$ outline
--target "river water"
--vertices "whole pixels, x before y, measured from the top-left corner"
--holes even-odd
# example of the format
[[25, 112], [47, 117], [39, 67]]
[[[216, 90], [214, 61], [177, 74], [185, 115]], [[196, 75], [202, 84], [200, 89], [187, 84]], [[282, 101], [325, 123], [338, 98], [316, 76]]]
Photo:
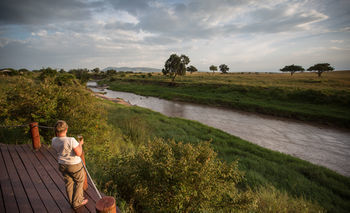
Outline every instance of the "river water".
[[[346, 176], [350, 177], [350, 131], [327, 127], [328, 126], [315, 125], [297, 121], [250, 113], [223, 108], [174, 101], [170, 101], [153, 97], [145, 97], [131, 93], [115, 91], [105, 89], [106, 96], [110, 98], [121, 98], [129, 102], [134, 105], [154, 110], [168, 116], [177, 117], [198, 121], [202, 123], [222, 130], [228, 133], [239, 137], [266, 148], [274, 150], [300, 158], [316, 164], [324, 166]], [[87, 86], [95, 86], [96, 82], [89, 82]], [[90, 88], [97, 93], [102, 91], [96, 88]]]

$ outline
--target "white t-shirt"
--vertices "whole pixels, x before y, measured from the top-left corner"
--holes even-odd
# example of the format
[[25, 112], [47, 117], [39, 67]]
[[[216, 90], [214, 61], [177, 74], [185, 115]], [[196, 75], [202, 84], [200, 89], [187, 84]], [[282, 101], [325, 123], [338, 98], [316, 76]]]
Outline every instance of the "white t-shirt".
[[54, 137], [52, 140], [52, 147], [56, 150], [58, 157], [58, 163], [61, 164], [73, 165], [76, 164], [81, 163], [81, 158], [75, 154], [74, 150], [72, 149], [76, 148], [79, 144], [75, 138], [73, 137]]

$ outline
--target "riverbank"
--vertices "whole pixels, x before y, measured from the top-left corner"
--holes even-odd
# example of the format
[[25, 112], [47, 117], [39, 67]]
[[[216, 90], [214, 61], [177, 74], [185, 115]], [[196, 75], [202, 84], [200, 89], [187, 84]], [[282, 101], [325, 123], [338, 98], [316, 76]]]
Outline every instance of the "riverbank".
[[108, 100], [113, 102], [116, 103], [127, 106], [131, 106], [131, 104], [120, 98], [110, 98], [106, 96], [103, 94], [96, 92], [94, 92], [94, 96], [98, 98]]
[[238, 159], [240, 169], [245, 173], [245, 181], [241, 184], [245, 187], [256, 189], [262, 186], [272, 185], [281, 191], [284, 191], [294, 197], [303, 197], [314, 202], [317, 202], [330, 212], [347, 212], [350, 208], [349, 204], [350, 190], [350, 178], [338, 174], [330, 170], [293, 157], [288, 155], [266, 149], [226, 133], [222, 131], [202, 124], [198, 122], [177, 118], [171, 118], [150, 110], [134, 106], [128, 107], [117, 105], [110, 105], [108, 108], [109, 116], [108, 121], [111, 125], [120, 129], [124, 135], [128, 135], [133, 142], [137, 144], [142, 144], [146, 141], [156, 138], [162, 138], [166, 140], [173, 140], [196, 144], [206, 141], [211, 141], [211, 144], [218, 153], [220, 158], [227, 162], [233, 162]]
[[[203, 105], [162, 99], [154, 97], [148, 97], [137, 95], [133, 93], [114, 91], [107, 89], [103, 90], [104, 95], [110, 98], [118, 97], [128, 101], [132, 104], [159, 112], [166, 116], [183, 118], [197, 121], [201, 123], [221, 130], [263, 147], [294, 156], [318, 165], [324, 166], [341, 174], [350, 177], [350, 149], [349, 142], [350, 134], [347, 129], [331, 128], [328, 126], [304, 122], [283, 118], [235, 110], [219, 107], [215, 107]], [[98, 92], [101, 90], [94, 88], [90, 89], [94, 91]]]
[[158, 97], [170, 100], [176, 100], [237, 109], [252, 112], [256, 112], [270, 115], [297, 119], [303, 121], [310, 121], [334, 126], [350, 128], [350, 113], [348, 109], [350, 105], [350, 72], [346, 71], [343, 72], [325, 73], [321, 79], [308, 73], [295, 74], [292, 77], [285, 74], [244, 74], [216, 75], [200, 74], [188, 76], [182, 76], [176, 79], [176, 85], [171, 85], [170, 81], [167, 77], [156, 74], [145, 75], [143, 74], [117, 74], [101, 82], [109, 85], [111, 90], [130, 92], [142, 95]]

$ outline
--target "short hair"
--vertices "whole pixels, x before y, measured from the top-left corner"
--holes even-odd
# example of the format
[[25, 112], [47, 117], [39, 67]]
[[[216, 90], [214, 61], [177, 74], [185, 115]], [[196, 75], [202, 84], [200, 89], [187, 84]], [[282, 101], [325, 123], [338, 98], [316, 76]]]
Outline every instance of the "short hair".
[[56, 133], [60, 133], [66, 130], [67, 128], [68, 130], [68, 125], [65, 121], [61, 120], [58, 120], [55, 125], [55, 131]]

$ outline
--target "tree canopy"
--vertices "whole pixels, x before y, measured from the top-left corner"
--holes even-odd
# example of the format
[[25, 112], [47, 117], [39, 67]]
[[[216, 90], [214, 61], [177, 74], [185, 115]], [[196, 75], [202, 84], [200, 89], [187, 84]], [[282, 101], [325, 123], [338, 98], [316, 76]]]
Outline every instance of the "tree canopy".
[[335, 68], [331, 67], [329, 63], [318, 63], [320, 64], [315, 64], [315, 65], [308, 68], [307, 71], [317, 71], [318, 77], [321, 77], [321, 74], [324, 72], [333, 71], [334, 69]]
[[221, 72], [225, 74], [229, 71], [229, 67], [225, 64], [221, 64], [219, 67]]
[[187, 66], [187, 71], [191, 73], [192, 75], [193, 72], [197, 72], [199, 70], [197, 68], [192, 65], [191, 64], [188, 68]]
[[280, 71], [285, 72], [290, 72], [292, 76], [295, 72], [301, 71], [305, 71], [306, 70], [302, 67], [303, 66], [297, 65], [291, 64], [293, 65], [285, 66], [284, 68], [280, 69]]
[[218, 70], [217, 67], [217, 66], [212, 65], [208, 68], [212, 71], [213, 71], [213, 75], [214, 73], [214, 72]]
[[164, 67], [162, 70], [163, 74], [165, 75], [169, 74], [172, 79], [172, 81], [173, 83], [177, 75], [185, 75], [186, 73], [186, 66], [189, 64], [190, 60], [188, 56], [184, 55], [179, 56], [176, 54], [171, 54], [169, 58], [165, 63]]

